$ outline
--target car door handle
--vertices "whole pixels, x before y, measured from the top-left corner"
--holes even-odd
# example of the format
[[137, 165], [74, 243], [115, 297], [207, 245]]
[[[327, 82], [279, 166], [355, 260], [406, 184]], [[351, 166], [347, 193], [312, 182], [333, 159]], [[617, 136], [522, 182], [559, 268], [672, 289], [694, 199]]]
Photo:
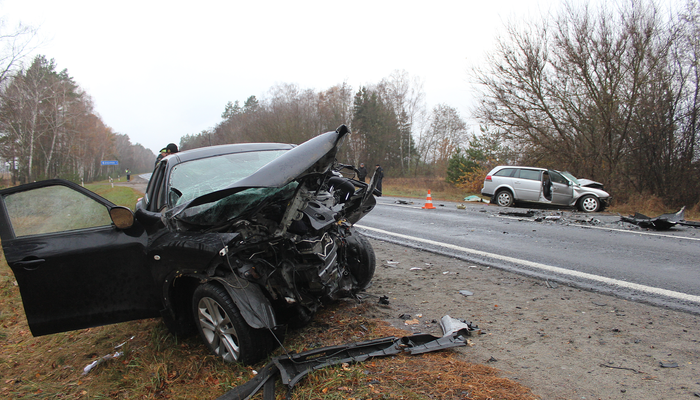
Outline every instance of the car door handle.
[[27, 260], [19, 261], [15, 262], [15, 265], [20, 266], [21, 266], [26, 270], [34, 270], [38, 268], [40, 264], [44, 263], [46, 261], [43, 259], [35, 259], [31, 260]]

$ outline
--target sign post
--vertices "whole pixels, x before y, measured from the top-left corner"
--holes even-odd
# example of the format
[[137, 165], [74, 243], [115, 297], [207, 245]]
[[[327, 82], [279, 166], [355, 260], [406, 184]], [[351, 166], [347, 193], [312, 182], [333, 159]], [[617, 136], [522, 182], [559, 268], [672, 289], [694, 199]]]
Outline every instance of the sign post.
[[[101, 163], [102, 166], [115, 166], [119, 165], [119, 161], [117, 160], [105, 160], [101, 161]], [[111, 168], [112, 172], [114, 172], [114, 168]], [[111, 181], [111, 177], [110, 175], [110, 179]], [[112, 186], [113, 188], [113, 184], [112, 182]]]

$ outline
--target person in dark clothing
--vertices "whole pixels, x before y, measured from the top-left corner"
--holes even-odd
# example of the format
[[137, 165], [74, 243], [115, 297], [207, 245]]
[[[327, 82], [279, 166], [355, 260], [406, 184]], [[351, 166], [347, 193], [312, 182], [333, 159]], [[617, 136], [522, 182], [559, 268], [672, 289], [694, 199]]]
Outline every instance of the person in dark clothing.
[[161, 159], [167, 155], [167, 148], [162, 148], [159, 153], [155, 162], [156, 167], [157, 166]]
[[164, 148], [160, 150], [160, 153], [157, 158], [155, 164], [157, 166], [161, 159], [168, 155], [173, 154], [178, 152], [178, 148], [176, 144], [172, 143], [170, 143]]
[[377, 196], [381, 196], [382, 188], [382, 181], [384, 176], [383, 171], [383, 170], [379, 164], [377, 164], [375, 168], [375, 178], [377, 182], [376, 189], [381, 193]]
[[364, 163], [360, 163], [360, 167], [357, 169], [358, 179], [360, 181], [364, 183], [367, 175], [367, 170], [365, 167]]

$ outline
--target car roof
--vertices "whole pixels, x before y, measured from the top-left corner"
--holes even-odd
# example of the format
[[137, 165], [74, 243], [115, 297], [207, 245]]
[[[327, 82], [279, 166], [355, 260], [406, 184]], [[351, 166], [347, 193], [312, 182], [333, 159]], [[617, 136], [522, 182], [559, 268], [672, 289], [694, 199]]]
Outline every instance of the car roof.
[[279, 143], [238, 143], [236, 144], [228, 144], [205, 147], [182, 151], [168, 156], [168, 164], [177, 164], [188, 161], [226, 154], [232, 154], [236, 153], [260, 151], [277, 150], [290, 150], [296, 145]]
[[516, 166], [504, 165], [500, 165], [502, 166], [497, 166], [495, 169], [512, 168], [521, 168], [534, 169], [544, 171], [550, 170], [551, 169], [537, 167], [523, 166]]

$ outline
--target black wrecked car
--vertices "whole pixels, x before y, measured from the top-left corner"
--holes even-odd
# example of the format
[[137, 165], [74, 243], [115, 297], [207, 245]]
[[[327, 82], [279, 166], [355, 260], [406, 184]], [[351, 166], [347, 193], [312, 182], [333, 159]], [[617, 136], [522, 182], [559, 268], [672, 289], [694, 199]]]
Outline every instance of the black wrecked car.
[[369, 242], [352, 226], [375, 207], [374, 180], [367, 184], [343, 176], [342, 171], [352, 173], [353, 167], [336, 163], [337, 148], [349, 131], [343, 125], [334, 132], [324, 133], [298, 146], [271, 143], [223, 145], [180, 152], [163, 159], [155, 168], [144, 196], [137, 204], [134, 213], [66, 180], [40, 181], [0, 191], [0, 235], [6, 259], [17, 279], [29, 325], [35, 336], [137, 319], [161, 316], [174, 335], [199, 334], [213, 352], [228, 362], [253, 363], [264, 357], [282, 341], [286, 328], [306, 324], [322, 302], [355, 295], [370, 284], [375, 268], [375, 255]]

